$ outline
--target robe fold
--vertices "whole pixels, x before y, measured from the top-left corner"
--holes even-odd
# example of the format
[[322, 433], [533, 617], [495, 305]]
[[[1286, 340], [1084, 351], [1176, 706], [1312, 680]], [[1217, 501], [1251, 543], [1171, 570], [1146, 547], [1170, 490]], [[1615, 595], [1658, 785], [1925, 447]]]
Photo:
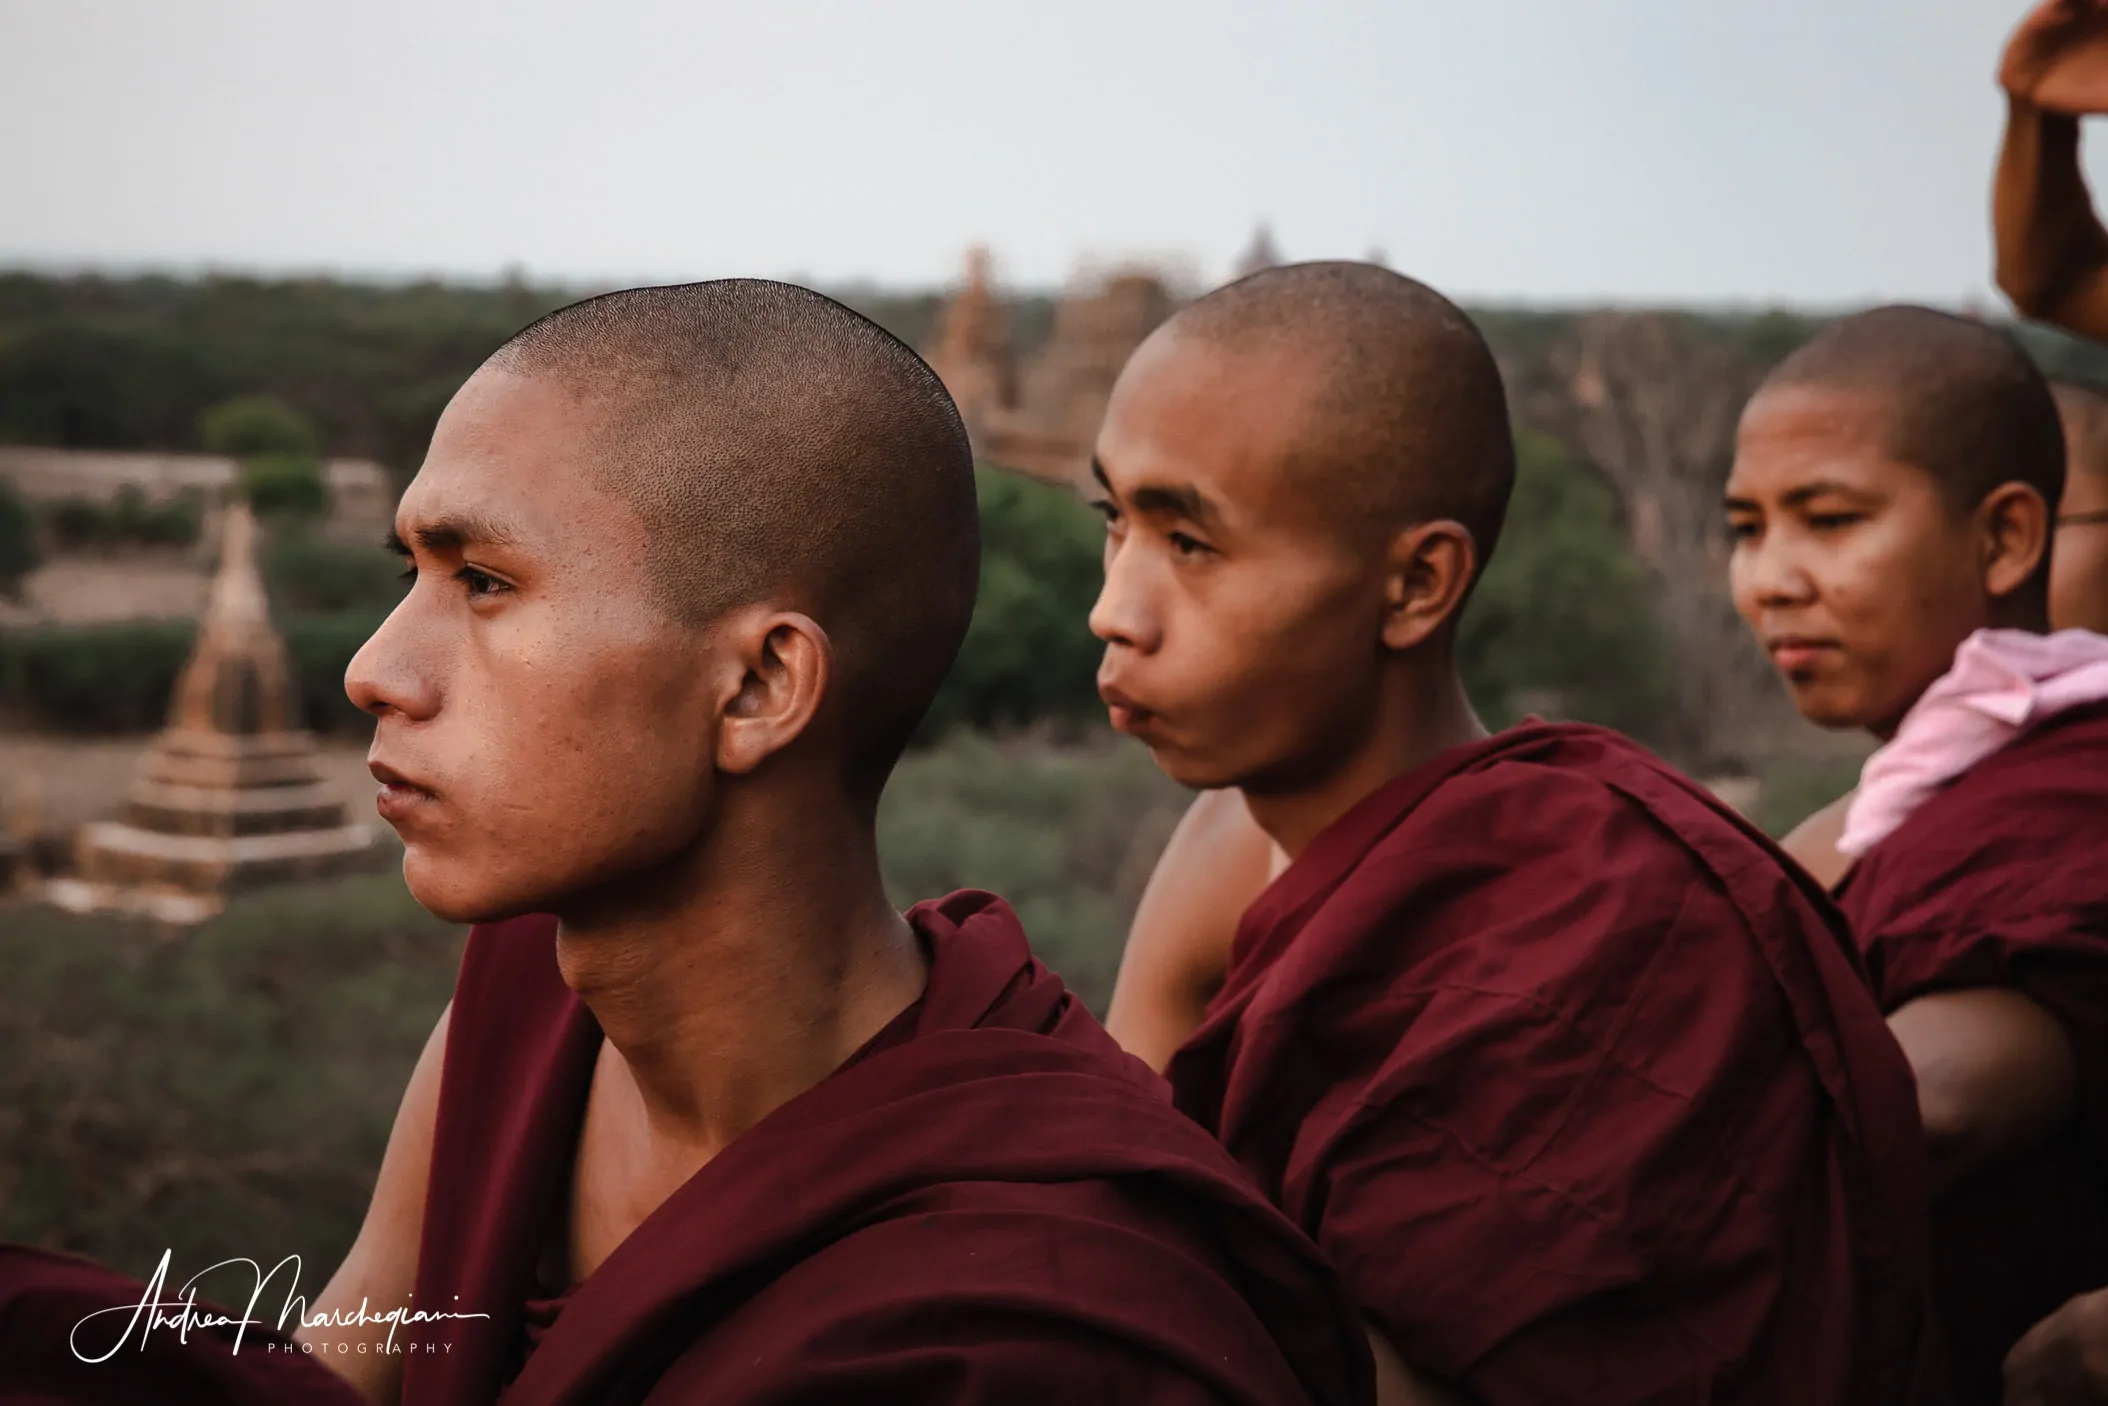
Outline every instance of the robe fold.
[[2060, 715], [2008, 743], [1927, 799], [1859, 861], [1838, 891], [1885, 1012], [1933, 992], [1990, 987], [2015, 988], [2051, 1012], [2071, 1041], [2079, 1077], [2079, 1115], [2040, 1149], [1955, 1187], [1932, 1210], [1932, 1275], [1961, 1403], [1998, 1403], [2003, 1356], [2026, 1330], [2074, 1294], [2108, 1286], [2108, 707], [2096, 705]]
[[[266, 1321], [249, 1325], [238, 1339], [234, 1327], [193, 1321], [157, 1323], [131, 1312], [149, 1297], [148, 1284], [81, 1258], [17, 1245], [0, 1245], [0, 1406], [318, 1406], [363, 1406], [353, 1388], [271, 1326], [283, 1295], [267, 1293], [254, 1312]], [[180, 1320], [184, 1312], [180, 1282], [155, 1285], [158, 1312]], [[196, 1300], [197, 1313], [238, 1320], [240, 1310]]]
[[546, 1303], [536, 1263], [562, 1216], [600, 1030], [557, 972], [554, 922], [534, 917], [476, 929], [469, 940], [450, 1022], [414, 1305], [491, 1315], [431, 1325], [439, 1349], [405, 1359], [406, 1405], [598, 1403], [1007, 1402], [1361, 1402], [1372, 1388], [1367, 1343], [1349, 1296], [1314, 1248], [1250, 1184], [1208, 1134], [1177, 1113], [1161, 1080], [1121, 1051], [1051, 973], [1033, 960], [1011, 910], [990, 895], [963, 893], [908, 914], [932, 959], [925, 996], [855, 1059], [742, 1134], [645, 1220], [588, 1278]]
[[1484, 1404], [1937, 1402], [1942, 1371], [1926, 1290], [1923, 1162], [1912, 1075], [1871, 996], [1840, 918], [1811, 880], [1752, 828], [1637, 746], [1598, 728], [1530, 722], [1450, 752], [1378, 789], [1319, 836], [1245, 914], [1225, 985], [1168, 1070], [1180, 1105], [1211, 1129], [1341, 1270], [1363, 1310], [1411, 1363], [1462, 1386]]

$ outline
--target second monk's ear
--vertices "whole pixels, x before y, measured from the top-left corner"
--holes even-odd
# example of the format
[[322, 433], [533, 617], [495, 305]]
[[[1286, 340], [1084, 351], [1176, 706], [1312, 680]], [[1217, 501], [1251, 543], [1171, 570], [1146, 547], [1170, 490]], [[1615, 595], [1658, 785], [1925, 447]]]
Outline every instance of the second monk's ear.
[[1382, 641], [1389, 649], [1404, 650], [1420, 645], [1457, 614], [1477, 570], [1477, 551], [1470, 531], [1459, 522], [1445, 519], [1415, 525], [1395, 535], [1387, 553]]
[[2042, 494], [2030, 485], [2016, 481], [2003, 484], [1988, 493], [1976, 513], [1981, 530], [1983, 583], [1986, 593], [1997, 599], [2011, 595], [2034, 577], [2048, 547], [2051, 529], [2050, 510]]
[[720, 771], [744, 775], [790, 744], [808, 728], [833, 678], [832, 646], [823, 629], [806, 614], [773, 611], [727, 622], [741, 672], [722, 705], [715, 762]]

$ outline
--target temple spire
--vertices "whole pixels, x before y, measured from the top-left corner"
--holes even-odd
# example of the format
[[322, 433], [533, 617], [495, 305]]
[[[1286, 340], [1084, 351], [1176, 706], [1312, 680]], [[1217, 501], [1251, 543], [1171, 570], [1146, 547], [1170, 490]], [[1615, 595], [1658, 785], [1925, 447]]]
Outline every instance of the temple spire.
[[344, 799], [323, 782], [316, 768], [312, 737], [295, 727], [296, 698], [286, 646], [270, 621], [267, 595], [256, 559], [257, 526], [248, 503], [236, 500], [223, 515], [220, 559], [192, 653], [179, 679], [164, 730], [142, 761], [121, 819], [85, 825], [77, 838], [78, 877], [46, 885], [52, 900], [70, 908], [132, 911], [174, 922], [197, 921], [218, 910], [230, 890], [264, 883], [320, 875], [362, 865], [374, 851], [374, 827], [350, 821]]

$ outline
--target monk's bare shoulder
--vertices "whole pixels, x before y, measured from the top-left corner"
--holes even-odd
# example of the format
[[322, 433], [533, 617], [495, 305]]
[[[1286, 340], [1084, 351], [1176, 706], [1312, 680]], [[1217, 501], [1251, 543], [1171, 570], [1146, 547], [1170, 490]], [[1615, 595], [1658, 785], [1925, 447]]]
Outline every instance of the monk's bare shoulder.
[[1837, 849], [1855, 792], [1848, 793], [1808, 816], [1781, 841], [1781, 847], [1827, 890], [1834, 890], [1849, 871], [1853, 861]]
[[[366, 1218], [349, 1253], [309, 1311], [311, 1319], [356, 1313], [363, 1301], [374, 1314], [409, 1302], [414, 1286], [451, 1010], [451, 1002], [438, 1019], [414, 1067], [390, 1135]], [[301, 1341], [332, 1347], [324, 1359], [371, 1401], [390, 1404], [400, 1398], [401, 1356], [358, 1351], [385, 1336], [386, 1324], [344, 1327], [324, 1325], [298, 1331]]]
[[1239, 791], [1221, 790], [1200, 793], [1183, 817], [1153, 871], [1134, 918], [1108, 1014], [1107, 1028], [1124, 1047], [1159, 1071], [1199, 1023], [1210, 1000], [1224, 980], [1237, 927], [1245, 909], [1269, 883], [1283, 861], [1272, 841], [1252, 820]]

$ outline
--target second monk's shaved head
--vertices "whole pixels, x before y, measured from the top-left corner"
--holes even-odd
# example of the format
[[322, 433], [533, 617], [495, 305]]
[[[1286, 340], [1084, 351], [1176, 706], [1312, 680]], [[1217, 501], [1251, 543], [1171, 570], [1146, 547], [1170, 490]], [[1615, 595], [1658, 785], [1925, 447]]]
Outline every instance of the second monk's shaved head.
[[1892, 304], [1831, 321], [1771, 372], [1751, 402], [1780, 389], [1807, 388], [1861, 395], [1882, 414], [1883, 442], [1889, 455], [1930, 475], [1953, 506], [1967, 513], [2003, 482], [2018, 481], [2035, 488], [2054, 510], [2061, 496], [2065, 461], [2064, 435], [2048, 383], [2016, 338], [2005, 329], [1924, 307]]
[[1350, 262], [1312, 262], [1266, 269], [1214, 291], [1177, 315], [1166, 330], [1239, 352], [1247, 349], [1308, 359], [1319, 367], [1324, 390], [1306, 410], [1298, 438], [1304, 449], [1289, 468], [1344, 521], [1384, 530], [1441, 518], [1457, 520], [1472, 533], [1481, 571], [1497, 541], [1515, 477], [1514, 446], [1500, 372], [1480, 332], [1454, 303], [1421, 283], [1379, 266]]
[[889, 769], [949, 670], [971, 617], [978, 579], [979, 537], [971, 452], [958, 411], [937, 376], [904, 344], [852, 310], [808, 289], [765, 280], [739, 279], [614, 292], [558, 310], [520, 332], [490, 360], [497, 371], [559, 380], [592, 407], [593, 474], [604, 488], [636, 509], [651, 536], [649, 571], [662, 605], [675, 620], [700, 626], [739, 606], [766, 602], [811, 613], [833, 642], [861, 780]]

